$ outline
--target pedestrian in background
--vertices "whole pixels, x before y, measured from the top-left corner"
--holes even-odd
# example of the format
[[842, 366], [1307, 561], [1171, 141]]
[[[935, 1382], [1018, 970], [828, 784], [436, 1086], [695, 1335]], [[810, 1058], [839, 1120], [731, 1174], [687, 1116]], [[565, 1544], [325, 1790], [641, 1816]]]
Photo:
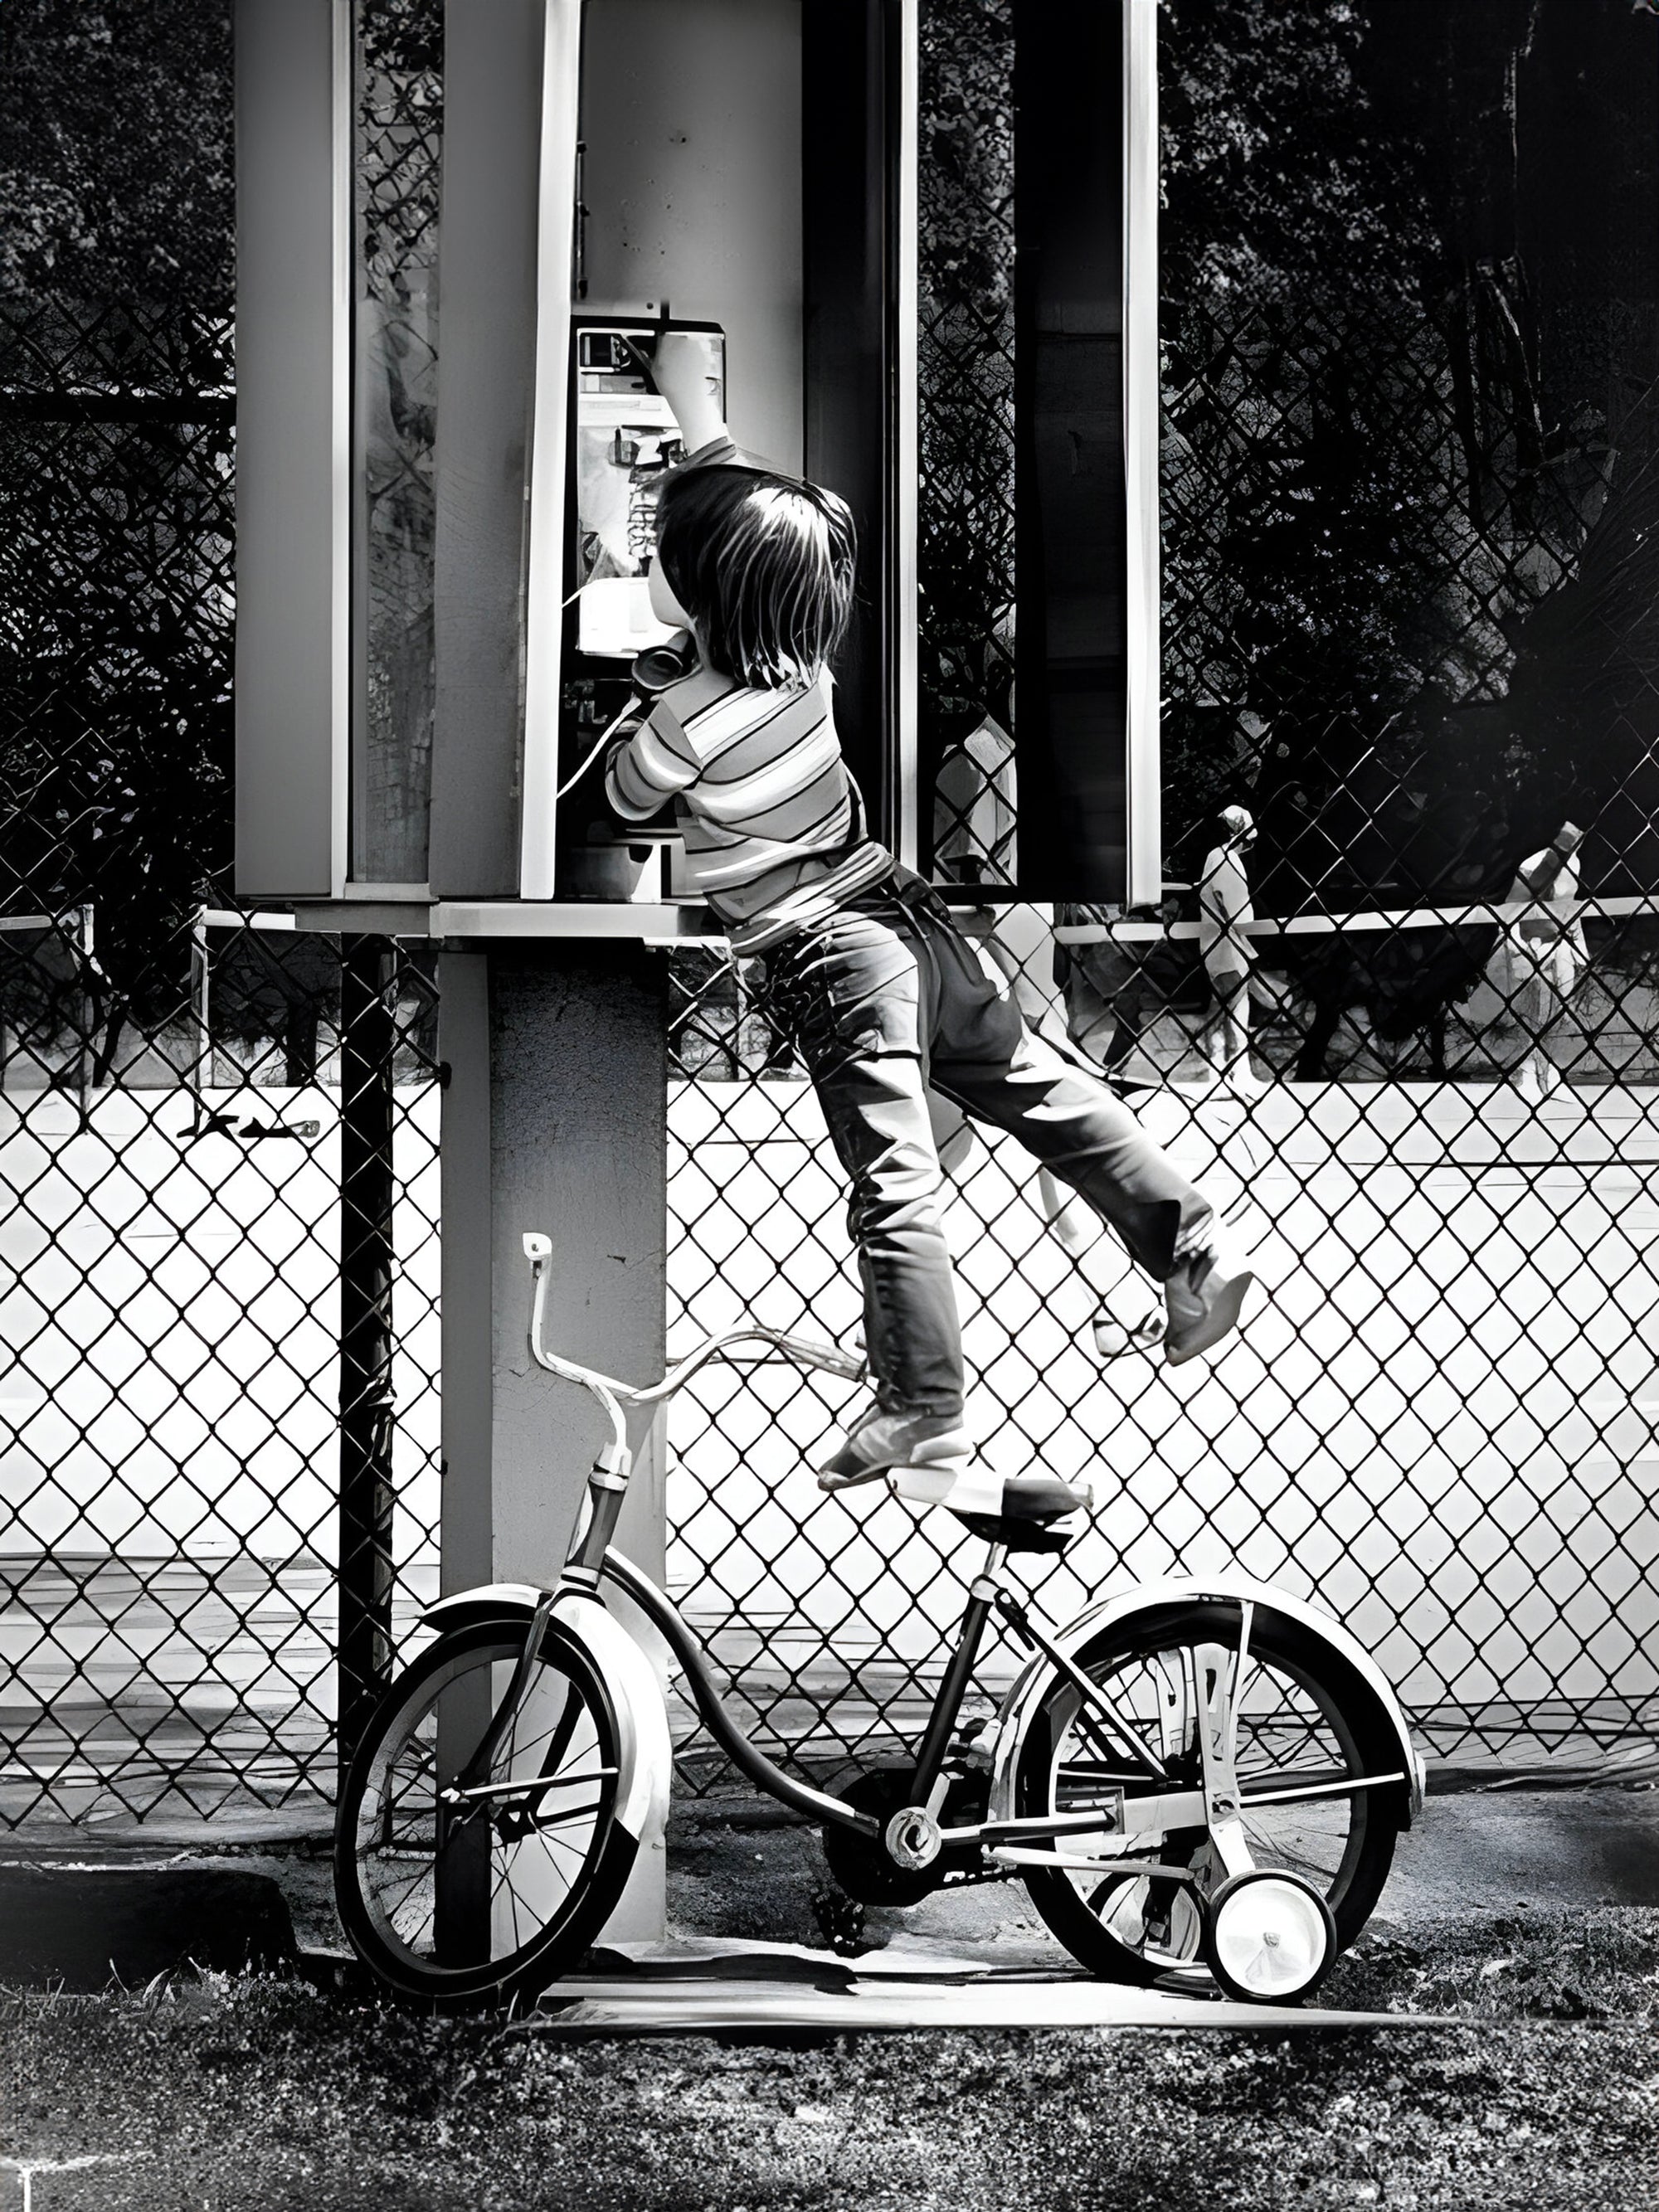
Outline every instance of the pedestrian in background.
[[1562, 1083], [1561, 1073], [1547, 1049], [1547, 1037], [1561, 1018], [1589, 958], [1582, 922], [1577, 914], [1562, 915], [1559, 907], [1581, 896], [1581, 867], [1578, 855], [1584, 832], [1566, 821], [1547, 847], [1522, 860], [1508, 894], [1508, 902], [1537, 902], [1537, 911], [1522, 915], [1509, 925], [1498, 954], [1502, 972], [1496, 979], [1522, 1033], [1523, 1045], [1514, 1078], [1521, 1097], [1535, 1104]]
[[1204, 1034], [1203, 1045], [1218, 1080], [1242, 1097], [1257, 1096], [1267, 1087], [1252, 1073], [1249, 1056], [1249, 986], [1255, 953], [1246, 928], [1255, 917], [1244, 857], [1257, 839], [1253, 817], [1243, 805], [1224, 808], [1219, 818], [1220, 837], [1206, 855], [1200, 878], [1200, 954], [1214, 996], [1215, 1008]]

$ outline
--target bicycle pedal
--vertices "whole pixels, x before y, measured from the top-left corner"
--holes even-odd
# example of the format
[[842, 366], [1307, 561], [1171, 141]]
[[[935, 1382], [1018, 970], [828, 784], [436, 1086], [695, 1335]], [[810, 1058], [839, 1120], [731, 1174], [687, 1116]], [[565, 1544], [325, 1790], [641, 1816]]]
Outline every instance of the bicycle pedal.
[[963, 1779], [971, 1775], [982, 1775], [990, 1773], [994, 1764], [990, 1747], [977, 1739], [957, 1738], [950, 1744], [947, 1753], [947, 1771], [954, 1767]]

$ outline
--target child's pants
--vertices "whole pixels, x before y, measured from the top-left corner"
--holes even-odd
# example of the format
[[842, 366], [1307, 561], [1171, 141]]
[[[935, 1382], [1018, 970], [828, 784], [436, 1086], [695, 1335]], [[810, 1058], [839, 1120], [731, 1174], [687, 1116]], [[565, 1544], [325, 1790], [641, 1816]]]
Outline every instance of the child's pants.
[[1012, 1133], [1036, 1160], [1077, 1188], [1147, 1271], [1161, 1282], [1200, 1237], [1212, 1211], [1091, 1067], [1027, 1029], [1005, 976], [952, 927], [947, 910], [918, 878], [903, 870], [768, 953], [765, 999], [773, 1017], [793, 1039], [812, 1079], [835, 1147], [853, 1185], [848, 1217], [865, 1287], [866, 1348], [883, 1409], [960, 1415], [965, 1382], [954, 1285], [939, 1211], [941, 1175], [924, 1097], [928, 1084], [978, 1119]]

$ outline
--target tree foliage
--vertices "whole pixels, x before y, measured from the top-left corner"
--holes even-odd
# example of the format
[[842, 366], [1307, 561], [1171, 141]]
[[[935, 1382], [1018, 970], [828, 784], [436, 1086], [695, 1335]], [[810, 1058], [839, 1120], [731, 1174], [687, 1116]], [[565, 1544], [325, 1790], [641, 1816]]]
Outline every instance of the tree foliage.
[[[1264, 865], [1279, 902], [1488, 890], [1571, 809], [1601, 823], [1595, 874], [1627, 864], [1632, 817], [1619, 793], [1650, 737], [1652, 652], [1629, 566], [1652, 507], [1652, 303], [1632, 300], [1648, 280], [1600, 243], [1626, 223], [1631, 167], [1659, 159], [1652, 91], [1655, 31], [1606, 0], [1166, 0], [1162, 13], [1168, 784], [1176, 842], [1229, 798], [1252, 796], [1265, 820]], [[1591, 695], [1611, 750], [1585, 754], [1582, 708]], [[1559, 217], [1577, 194], [1583, 236]]]
[[49, 296], [85, 302], [139, 301], [200, 314], [228, 313], [234, 281], [234, 182], [230, 12], [227, 0], [4, 0], [0, 26], [0, 295], [38, 300]]
[[14, 909], [53, 909], [96, 897], [102, 967], [129, 1001], [177, 989], [181, 920], [228, 860], [231, 722], [234, 205], [230, 30], [228, 0], [114, 0], [96, 8], [8, 0], [0, 26], [0, 894]]

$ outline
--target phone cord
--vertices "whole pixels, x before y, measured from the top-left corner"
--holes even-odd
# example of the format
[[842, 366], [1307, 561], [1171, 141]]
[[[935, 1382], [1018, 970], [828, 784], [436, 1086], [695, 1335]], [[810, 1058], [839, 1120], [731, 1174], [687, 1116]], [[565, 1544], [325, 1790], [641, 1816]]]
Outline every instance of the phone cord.
[[555, 803], [565, 797], [585, 775], [614, 733], [639, 702], [631, 697], [603, 731], [580, 767], [554, 794]]

